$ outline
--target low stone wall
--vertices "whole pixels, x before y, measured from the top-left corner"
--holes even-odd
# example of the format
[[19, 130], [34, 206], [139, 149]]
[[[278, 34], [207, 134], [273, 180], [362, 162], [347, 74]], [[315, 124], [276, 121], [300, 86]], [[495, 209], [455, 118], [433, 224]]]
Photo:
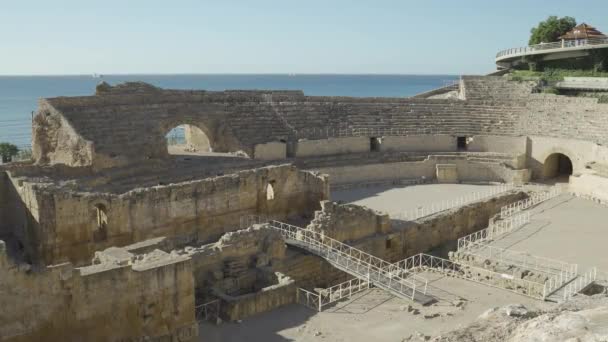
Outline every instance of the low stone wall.
[[317, 168], [318, 171], [329, 175], [331, 184], [346, 184], [362, 182], [375, 182], [396, 180], [403, 179], [421, 179], [432, 180], [436, 179], [436, 165], [447, 163], [455, 165], [460, 182], [496, 182], [521, 183], [529, 181], [531, 175], [529, 170], [525, 169], [521, 170], [514, 170], [498, 163], [490, 163], [472, 162], [462, 158], [449, 158], [433, 157], [424, 161], [414, 162], [403, 162], [326, 167]]
[[458, 152], [456, 136], [448, 135], [419, 135], [417, 136], [387, 136], [383, 138], [380, 147], [380, 151], [420, 152]]
[[[516, 280], [522, 280], [531, 282], [542, 285], [547, 281], [551, 274], [525, 268], [509, 263], [504, 262], [502, 263], [497, 261], [483, 256], [470, 254], [465, 251], [458, 251], [449, 253], [449, 259], [464, 265], [468, 265], [477, 268], [485, 269], [505, 276], [502, 278], [509, 279]], [[540, 293], [536, 292], [531, 294], [537, 297], [542, 297], [542, 290]]]
[[339, 241], [357, 240], [377, 234], [385, 234], [389, 232], [390, 228], [390, 220], [388, 215], [376, 211], [368, 208], [356, 205], [338, 205], [337, 203], [329, 201], [323, 201], [321, 204], [321, 210], [315, 212], [315, 217], [307, 227], [307, 229], [319, 232], [323, 234]]
[[492, 136], [476, 135], [471, 137], [471, 138], [467, 145], [467, 152], [489, 152], [506, 153], [516, 155], [525, 155], [527, 151], [527, 137], [523, 136]]
[[342, 138], [332, 138], [317, 140], [298, 140], [295, 153], [295, 157], [304, 157], [330, 155], [354, 153], [362, 153], [370, 151], [370, 138], [366, 137], [346, 137]]
[[259, 144], [255, 145], [254, 149], [254, 153], [253, 157], [256, 159], [267, 160], [274, 160], [285, 159], [287, 155], [287, 150], [286, 143], [282, 142], [268, 142], [270, 143]]
[[39, 271], [24, 264], [15, 264], [9, 260], [4, 249], [4, 243], [0, 242], [0, 309], [0, 336], [3, 341], [17, 342], [42, 341], [137, 341], [145, 340], [156, 341], [194, 341], [199, 328], [195, 322], [194, 299], [194, 287], [190, 258], [172, 256], [159, 251], [139, 260], [124, 264], [110, 262], [75, 269], [70, 263], [52, 266]]
[[220, 292], [216, 292], [216, 295], [222, 300], [220, 308], [220, 314], [222, 319], [233, 321], [241, 320], [259, 313], [270, 311], [281, 306], [295, 303], [297, 287], [292, 279], [277, 272], [276, 276], [278, 283], [270, 286], [265, 287], [256, 292], [238, 296], [233, 296]]

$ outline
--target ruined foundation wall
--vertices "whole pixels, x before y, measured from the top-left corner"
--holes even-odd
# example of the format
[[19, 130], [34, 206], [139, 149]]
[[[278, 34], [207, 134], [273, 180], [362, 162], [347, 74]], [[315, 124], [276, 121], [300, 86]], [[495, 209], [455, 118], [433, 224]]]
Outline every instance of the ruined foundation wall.
[[419, 253], [423, 253], [442, 246], [449, 242], [454, 242], [459, 238], [483, 229], [487, 227], [489, 222], [490, 218], [499, 213], [502, 206], [518, 201], [526, 197], [525, 193], [520, 192], [516, 193], [510, 193], [489, 199], [485, 201], [475, 203], [417, 220], [413, 225], [406, 226], [399, 234], [394, 237], [401, 241], [396, 243], [402, 247], [401, 256], [408, 257]]
[[39, 164], [64, 164], [70, 166], [77, 167], [91, 165], [95, 154], [92, 142], [88, 141], [83, 138], [81, 134], [77, 133], [67, 119], [58, 111], [51, 106], [45, 99], [39, 101], [39, 112], [34, 118], [32, 128], [32, 159]]
[[[36, 190], [45, 213], [35, 230], [41, 235], [39, 248], [42, 261], [47, 264], [69, 261], [79, 264], [87, 263], [95, 250], [101, 250], [111, 246], [122, 246], [160, 236], [175, 240], [177, 244], [200, 244], [216, 240], [224, 233], [239, 229], [241, 217], [253, 214], [270, 216], [285, 219], [292, 216], [311, 215], [319, 206], [319, 201], [327, 199], [329, 190], [325, 177], [298, 170], [295, 166], [283, 165], [244, 171], [229, 175], [195, 181], [143, 189], [137, 189], [121, 195], [92, 193], [79, 193], [46, 189]], [[101, 205], [108, 223], [101, 230], [98, 224], [98, 209]], [[268, 188], [270, 184], [274, 199], [268, 199]]]
[[28, 271], [7, 261], [2, 242], [0, 245], [0, 298], [0, 335], [3, 341], [139, 341], [147, 337], [151, 341], [169, 340], [174, 341], [192, 341], [198, 331], [194, 315], [194, 287], [190, 262], [187, 258], [159, 261], [153, 264], [142, 264], [130, 266], [106, 265], [96, 265], [81, 269], [75, 269], [69, 264], [52, 266], [40, 271]]
[[8, 173], [0, 172], [0, 238], [11, 239], [20, 246], [24, 254], [24, 259], [29, 262], [35, 262], [40, 259], [40, 250], [36, 247], [43, 243], [41, 232], [49, 222], [48, 215], [52, 215], [52, 209], [42, 193], [40, 193], [35, 185], [15, 179], [11, 178]]
[[317, 168], [316, 170], [330, 176], [330, 181], [332, 185], [348, 184], [364, 182], [388, 181], [406, 179], [421, 179], [432, 180], [436, 179], [436, 164], [456, 164], [459, 176], [459, 181], [466, 182], [511, 182], [520, 183], [529, 180], [530, 174], [527, 169], [521, 170], [514, 170], [498, 163], [487, 163], [471, 162], [461, 158], [444, 159], [442, 158], [430, 158], [426, 160], [418, 162], [400, 162], [373, 164], [356, 165], [356, 164], [345, 166], [325, 167]]
[[357, 240], [377, 234], [386, 234], [390, 229], [390, 220], [388, 215], [376, 211], [362, 206], [354, 205], [340, 205], [334, 202], [324, 200], [321, 204], [321, 210], [315, 212], [315, 217], [311, 223], [307, 226], [307, 229], [316, 231], [339, 241], [344, 242], [351, 240]]

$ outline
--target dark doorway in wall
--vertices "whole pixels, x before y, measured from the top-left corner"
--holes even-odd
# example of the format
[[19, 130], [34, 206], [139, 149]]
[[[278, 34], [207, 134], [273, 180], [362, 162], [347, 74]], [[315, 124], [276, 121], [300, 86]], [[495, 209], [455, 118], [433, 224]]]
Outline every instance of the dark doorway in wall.
[[544, 168], [544, 179], [561, 178], [566, 178], [573, 174], [573, 165], [571, 159], [567, 156], [561, 153], [554, 153], [547, 157], [543, 166]]
[[461, 136], [457, 137], [457, 149], [460, 150], [466, 150], [467, 148], [467, 137], [465, 136]]
[[370, 151], [373, 152], [379, 152], [381, 147], [382, 139], [383, 138], [377, 137], [371, 137], [370, 140]]
[[94, 242], [101, 242], [107, 240], [107, 227], [108, 221], [107, 210], [104, 204], [95, 204], [96, 220], [96, 228], [93, 232], [93, 238]]

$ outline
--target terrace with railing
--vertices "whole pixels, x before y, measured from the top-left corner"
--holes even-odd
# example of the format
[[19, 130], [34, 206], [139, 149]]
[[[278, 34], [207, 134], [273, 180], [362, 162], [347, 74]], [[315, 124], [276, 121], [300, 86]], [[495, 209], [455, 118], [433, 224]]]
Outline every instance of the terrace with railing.
[[529, 55], [544, 54], [554, 52], [568, 51], [573, 50], [592, 49], [604, 47], [608, 47], [608, 38], [587, 38], [589, 39], [567, 40], [562, 40], [558, 42], [544, 43], [522, 47], [506, 49], [497, 53], [496, 58], [496, 62], [499, 62], [509, 58], [518, 57]]

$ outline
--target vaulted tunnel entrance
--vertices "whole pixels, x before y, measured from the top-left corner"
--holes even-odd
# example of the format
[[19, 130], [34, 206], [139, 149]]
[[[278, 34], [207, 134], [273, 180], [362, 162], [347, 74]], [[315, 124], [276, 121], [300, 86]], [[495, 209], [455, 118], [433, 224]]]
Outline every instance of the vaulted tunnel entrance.
[[564, 178], [568, 178], [573, 172], [573, 165], [571, 159], [567, 156], [561, 153], [554, 153], [547, 157], [544, 163], [544, 179]]

